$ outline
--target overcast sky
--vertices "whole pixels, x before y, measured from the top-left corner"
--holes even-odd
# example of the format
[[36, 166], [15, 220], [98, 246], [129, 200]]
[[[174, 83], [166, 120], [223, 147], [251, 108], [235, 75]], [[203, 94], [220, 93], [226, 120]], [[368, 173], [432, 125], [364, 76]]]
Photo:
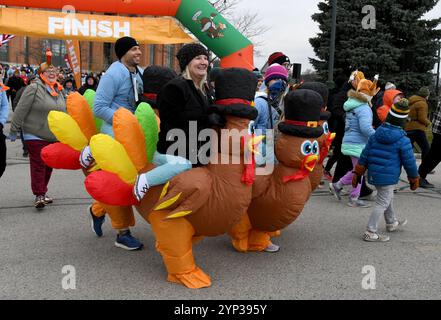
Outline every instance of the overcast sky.
[[[265, 62], [267, 58], [272, 52], [279, 51], [283, 52], [291, 58], [291, 62], [302, 63], [302, 71], [313, 68], [308, 62], [308, 57], [315, 57], [314, 51], [308, 41], [309, 38], [313, 37], [319, 32], [318, 25], [311, 19], [311, 15], [319, 11], [317, 5], [320, 1], [315, 0], [241, 0], [238, 6], [238, 12], [245, 12], [249, 11], [258, 14], [262, 21], [262, 24], [271, 28], [262, 39], [266, 43], [258, 50], [262, 51], [263, 57], [255, 57], [255, 65], [260, 68]], [[429, 18], [436, 18], [441, 16], [441, 0], [437, 5], [427, 16]], [[366, 0], [366, 4], [370, 3]]]

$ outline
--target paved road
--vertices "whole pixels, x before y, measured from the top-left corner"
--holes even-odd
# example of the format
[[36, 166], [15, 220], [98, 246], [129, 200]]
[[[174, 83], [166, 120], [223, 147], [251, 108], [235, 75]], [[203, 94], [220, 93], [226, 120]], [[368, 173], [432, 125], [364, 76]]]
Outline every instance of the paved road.
[[[55, 198], [55, 203], [39, 213], [32, 207], [33, 197], [30, 189], [28, 160], [21, 157], [20, 142], [8, 143], [8, 168], [0, 183], [0, 299], [240, 299], [441, 299], [441, 190], [428, 191], [420, 189], [416, 192], [400, 191], [396, 196], [395, 206], [398, 213], [408, 218], [409, 223], [405, 230], [391, 235], [391, 242], [384, 244], [363, 242], [361, 238], [371, 209], [355, 209], [338, 202], [325, 191], [315, 193], [298, 220], [283, 232], [276, 242], [282, 246], [280, 253], [239, 254], [232, 250], [228, 237], [207, 238], [193, 249], [198, 265], [212, 276], [213, 284], [210, 288], [194, 291], [165, 281], [166, 273], [161, 257], [154, 249], [154, 239], [149, 225], [139, 218], [133, 232], [145, 245], [145, 249], [138, 252], [127, 252], [114, 246], [115, 233], [107, 221], [104, 227], [105, 237], [98, 238], [92, 234], [86, 212], [90, 199], [83, 187], [83, 177], [80, 172], [56, 171], [50, 184], [50, 195]], [[76, 290], [62, 289], [62, 268], [66, 265], [74, 265], [76, 273]], [[376, 290], [362, 289], [362, 267], [369, 264], [375, 267]], [[441, 167], [437, 174], [429, 177], [432, 182], [441, 187]]]

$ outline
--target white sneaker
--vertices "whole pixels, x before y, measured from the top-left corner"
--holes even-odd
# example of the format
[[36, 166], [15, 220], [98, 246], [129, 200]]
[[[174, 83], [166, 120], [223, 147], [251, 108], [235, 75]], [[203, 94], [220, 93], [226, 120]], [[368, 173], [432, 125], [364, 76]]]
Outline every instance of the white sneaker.
[[149, 189], [149, 185], [146, 176], [146, 174], [140, 174], [142, 175], [138, 175], [134, 186], [133, 193], [136, 199], [140, 202], [148, 191]]
[[353, 207], [370, 208], [371, 206], [371, 205], [360, 199], [355, 199], [351, 197], [349, 197], [349, 200], [347, 204], [348, 206]]
[[388, 232], [392, 232], [397, 230], [406, 225], [408, 221], [406, 220], [408, 219], [403, 219], [405, 220], [398, 220], [396, 221], [392, 224], [386, 224], [386, 229]]
[[381, 235], [380, 234], [368, 231], [366, 231], [363, 235], [363, 240], [369, 242], [386, 242], [390, 240], [390, 238], [389, 236]]
[[276, 245], [277, 244], [270, 243], [264, 250], [265, 252], [274, 253], [278, 252], [280, 250], [280, 246]]
[[82, 167], [86, 169], [90, 167], [90, 165], [94, 162], [94, 158], [93, 157], [89, 146], [86, 146], [81, 152], [80, 156], [79, 161]]
[[341, 194], [342, 188], [338, 188], [336, 185], [336, 183], [330, 183], [329, 185], [329, 189], [332, 194], [333, 194], [336, 199], [340, 201], [341, 199]]

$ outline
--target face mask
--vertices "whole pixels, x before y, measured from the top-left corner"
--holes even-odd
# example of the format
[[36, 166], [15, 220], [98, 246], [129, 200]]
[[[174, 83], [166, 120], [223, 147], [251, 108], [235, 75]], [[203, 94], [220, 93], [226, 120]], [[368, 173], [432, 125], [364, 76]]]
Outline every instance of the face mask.
[[279, 80], [271, 85], [270, 84], [269, 91], [269, 98], [272, 100], [274, 100], [278, 98], [284, 92], [286, 88], [286, 83], [281, 80]]

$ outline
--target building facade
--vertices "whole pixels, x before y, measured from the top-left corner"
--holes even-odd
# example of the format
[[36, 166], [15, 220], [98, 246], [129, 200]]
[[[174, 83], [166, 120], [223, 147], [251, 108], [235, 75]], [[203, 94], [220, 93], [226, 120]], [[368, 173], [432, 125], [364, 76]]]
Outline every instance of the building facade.
[[[32, 65], [39, 65], [44, 59], [46, 48], [50, 48], [53, 54], [53, 64], [60, 66], [66, 66], [65, 58], [66, 52], [65, 40], [46, 39], [30, 37], [17, 36], [0, 48], [0, 62], [15, 65], [27, 64]], [[83, 72], [100, 72], [106, 69], [112, 62], [117, 60], [114, 50], [114, 43], [90, 42], [80, 41], [81, 61], [81, 67]], [[142, 44], [141, 47], [143, 54], [141, 61], [141, 67], [145, 67], [151, 65], [157, 65], [169, 67], [179, 72], [179, 65], [175, 55], [182, 45], [154, 45]]]

